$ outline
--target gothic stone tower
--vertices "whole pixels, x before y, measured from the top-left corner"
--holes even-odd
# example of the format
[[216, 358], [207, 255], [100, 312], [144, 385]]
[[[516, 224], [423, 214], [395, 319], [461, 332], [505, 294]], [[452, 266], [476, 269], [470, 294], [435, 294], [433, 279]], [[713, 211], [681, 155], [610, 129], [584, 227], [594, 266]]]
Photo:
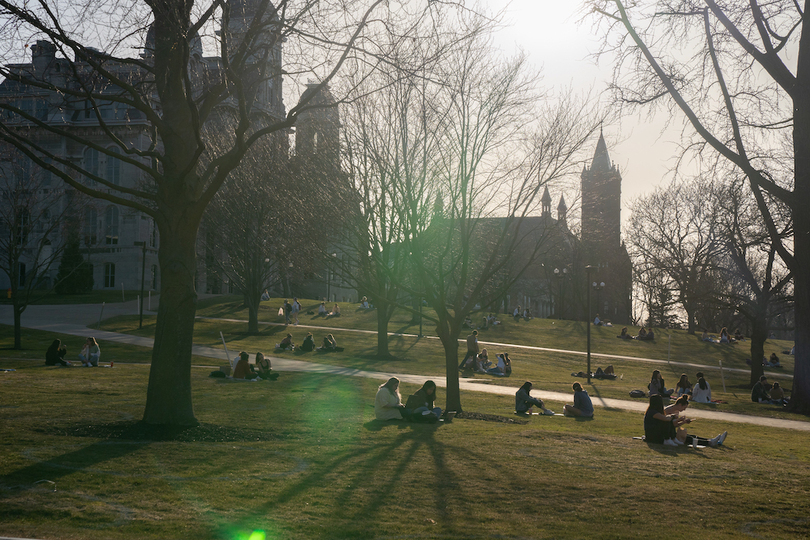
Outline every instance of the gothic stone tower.
[[593, 308], [604, 319], [623, 324], [629, 322], [631, 315], [632, 269], [629, 256], [625, 246], [621, 239], [621, 176], [617, 167], [611, 163], [603, 134], [601, 133], [590, 168], [584, 167], [581, 176], [582, 208], [582, 242], [584, 262], [597, 268], [591, 275], [592, 281], [605, 282], [605, 289], [592, 294]]

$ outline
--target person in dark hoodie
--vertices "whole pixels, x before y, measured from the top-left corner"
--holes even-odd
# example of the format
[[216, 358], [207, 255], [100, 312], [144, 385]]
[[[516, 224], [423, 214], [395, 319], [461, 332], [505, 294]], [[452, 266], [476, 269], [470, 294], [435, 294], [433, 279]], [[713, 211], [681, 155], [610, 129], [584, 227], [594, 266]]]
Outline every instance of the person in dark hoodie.
[[442, 411], [440, 407], [434, 407], [434, 403], [436, 398], [436, 385], [431, 379], [424, 383], [422, 387], [407, 399], [405, 407], [405, 418], [413, 421], [426, 422], [436, 422], [441, 417]]

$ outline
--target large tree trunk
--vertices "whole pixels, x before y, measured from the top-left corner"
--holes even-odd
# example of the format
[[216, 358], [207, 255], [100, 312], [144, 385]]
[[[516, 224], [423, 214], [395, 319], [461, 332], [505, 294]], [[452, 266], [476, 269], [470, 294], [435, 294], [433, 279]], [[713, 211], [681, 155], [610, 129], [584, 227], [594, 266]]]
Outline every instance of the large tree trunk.
[[758, 311], [751, 321], [752, 326], [750, 352], [751, 358], [750, 387], [754, 385], [764, 373], [762, 362], [764, 355], [764, 345], [768, 335], [766, 316]]
[[258, 319], [258, 315], [259, 303], [260, 297], [249, 295], [247, 298], [247, 305], [249, 314], [248, 329], [248, 334], [256, 334], [259, 332]]
[[180, 218], [175, 220], [167, 230], [161, 230], [159, 254], [161, 273], [161, 293], [156, 324], [155, 336], [146, 405], [143, 420], [151, 424], [196, 425], [197, 421], [193, 413], [190, 376], [191, 355], [197, 296], [194, 286], [194, 278], [196, 267], [196, 239], [198, 223]]
[[802, 26], [794, 95], [793, 141], [794, 159], [794, 204], [792, 210], [794, 225], [794, 263], [791, 268], [794, 282], [795, 322], [795, 346], [793, 390], [791, 396], [790, 408], [799, 413], [810, 414], [810, 214], [807, 210], [810, 199], [810, 24], [806, 20]]
[[462, 408], [460, 399], [459, 378], [458, 363], [459, 365], [458, 354], [459, 347], [457, 331], [454, 337], [446, 322], [441, 321], [437, 326], [437, 332], [445, 350], [446, 366], [446, 390], [447, 394], [446, 403], [446, 410], [453, 411], [462, 412]]

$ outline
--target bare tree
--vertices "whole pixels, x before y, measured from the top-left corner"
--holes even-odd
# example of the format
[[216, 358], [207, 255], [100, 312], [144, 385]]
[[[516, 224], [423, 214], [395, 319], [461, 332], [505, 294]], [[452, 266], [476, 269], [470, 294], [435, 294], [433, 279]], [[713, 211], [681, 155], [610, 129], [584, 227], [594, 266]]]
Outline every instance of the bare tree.
[[712, 291], [705, 284], [711, 281], [711, 277], [721, 245], [718, 241], [715, 230], [717, 221], [715, 205], [711, 203], [711, 189], [704, 186], [702, 182], [692, 183], [674, 183], [638, 200], [633, 204], [629, 227], [633, 234], [629, 234], [632, 255], [638, 266], [665, 274], [677, 301], [685, 312], [688, 332], [694, 335], [696, 316], [699, 305], [712, 301]]
[[0, 269], [8, 276], [14, 317], [14, 349], [22, 348], [21, 329], [21, 315], [36, 296], [36, 290], [53, 286], [51, 272], [54, 264], [60, 257], [65, 244], [60, 237], [68, 235], [67, 223], [81, 218], [78, 198], [74, 199], [75, 205], [60, 205], [64, 190], [51, 176], [49, 172], [35, 168], [27, 157], [14, 149], [6, 146], [0, 156], [0, 254]]
[[[485, 306], [496, 304], [541, 252], [548, 233], [537, 214], [544, 186], [574, 171], [580, 163], [575, 158], [597, 124], [587, 108], [571, 99], [557, 102], [536, 92], [535, 79], [527, 73], [523, 56], [502, 61], [490, 52], [486, 28], [478, 18], [467, 22], [482, 31], [464, 32], [475, 37], [464, 41], [422, 81], [392, 115], [401, 133], [400, 143], [418, 147], [417, 160], [397, 168], [393, 183], [398, 187], [399, 216], [404, 228], [403, 247], [413, 268], [411, 281], [403, 284], [413, 296], [424, 299], [435, 312], [434, 323], [445, 352], [447, 380], [447, 409], [461, 411], [458, 377], [458, 340], [464, 320], [478, 305]], [[405, 160], [410, 154], [403, 151], [399, 156]]]
[[[374, 14], [383, 9], [397, 10], [399, 5], [381, 0], [281, 0], [274, 5], [269, 1], [210, 0], [199, 4], [174, 0], [130, 4], [129, 9], [108, 10], [107, 2], [91, 0], [63, 13], [45, 2], [30, 4], [0, 0], [6, 66], [0, 75], [15, 84], [47, 93], [61, 112], [95, 118], [108, 145], [89, 135], [44, 118], [13, 101], [0, 102], [1, 110], [32, 129], [21, 130], [11, 123], [0, 123], [0, 137], [79, 192], [137, 210], [155, 219], [160, 235], [161, 294], [144, 419], [148, 424], [196, 424], [191, 400], [190, 367], [195, 309], [196, 238], [200, 221], [210, 201], [253, 144], [267, 136], [289, 129], [309, 103], [305, 99], [286, 112], [281, 101], [281, 43], [286, 43], [285, 71], [293, 82], [310, 77], [327, 85], [338, 73], [348, 57], [366, 55], [371, 63], [383, 62], [384, 53], [373, 49]], [[118, 160], [139, 172], [142, 181], [134, 185], [117, 185], [76, 159], [59, 153], [46, 142], [54, 135]], [[39, 46], [53, 54], [39, 56], [30, 69], [20, 69], [14, 53], [35, 37], [44, 41]], [[214, 128], [226, 142], [213, 146], [204, 133]], [[203, 41], [218, 52], [216, 58], [204, 58]], [[131, 46], [147, 43], [141, 57], [133, 56]], [[437, 9], [432, 2], [420, 3], [424, 11]], [[111, 110], [117, 122], [109, 121]]]
[[[735, 2], [719, 2], [715, 0], [679, 0], [634, 2], [629, 6], [621, 0], [592, 0], [588, 4], [606, 26], [605, 51], [617, 55], [613, 88], [618, 102], [631, 106], [666, 106], [681, 111], [693, 136], [685, 148], [706, 158], [709, 164], [726, 161], [742, 172], [757, 204], [757, 208], [778, 254], [793, 274], [795, 286], [796, 351], [791, 408], [808, 414], [810, 410], [810, 216], [801, 210], [810, 204], [810, 41], [803, 30], [807, 4], [791, 0]], [[785, 206], [793, 215], [795, 232], [792, 246], [783, 240], [772, 214]]]
[[[723, 282], [730, 284], [725, 303], [732, 307], [749, 321], [751, 326], [751, 368], [750, 385], [755, 384], [763, 373], [764, 344], [768, 337], [771, 322], [779, 312], [792, 307], [788, 290], [791, 279], [790, 272], [780, 264], [775, 247], [762, 222], [754, 200], [739, 182], [731, 182], [721, 187], [719, 196], [723, 202], [719, 220], [719, 235], [726, 248], [729, 265], [724, 265]], [[784, 238], [792, 231], [788, 214], [775, 216], [775, 223]]]

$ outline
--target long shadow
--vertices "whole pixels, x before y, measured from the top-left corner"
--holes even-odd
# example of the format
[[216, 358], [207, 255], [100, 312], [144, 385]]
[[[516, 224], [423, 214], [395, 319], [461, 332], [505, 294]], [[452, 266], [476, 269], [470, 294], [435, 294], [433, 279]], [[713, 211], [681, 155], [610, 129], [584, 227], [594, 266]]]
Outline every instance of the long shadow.
[[60, 479], [64, 476], [88, 470], [101, 463], [118, 459], [143, 448], [150, 443], [146, 442], [120, 441], [119, 445], [106, 440], [94, 443], [82, 448], [41, 461], [37, 461], [30, 465], [7, 474], [0, 477], [0, 486], [25, 488], [26, 489], [33, 488], [35, 482], [43, 479], [53, 481]]

